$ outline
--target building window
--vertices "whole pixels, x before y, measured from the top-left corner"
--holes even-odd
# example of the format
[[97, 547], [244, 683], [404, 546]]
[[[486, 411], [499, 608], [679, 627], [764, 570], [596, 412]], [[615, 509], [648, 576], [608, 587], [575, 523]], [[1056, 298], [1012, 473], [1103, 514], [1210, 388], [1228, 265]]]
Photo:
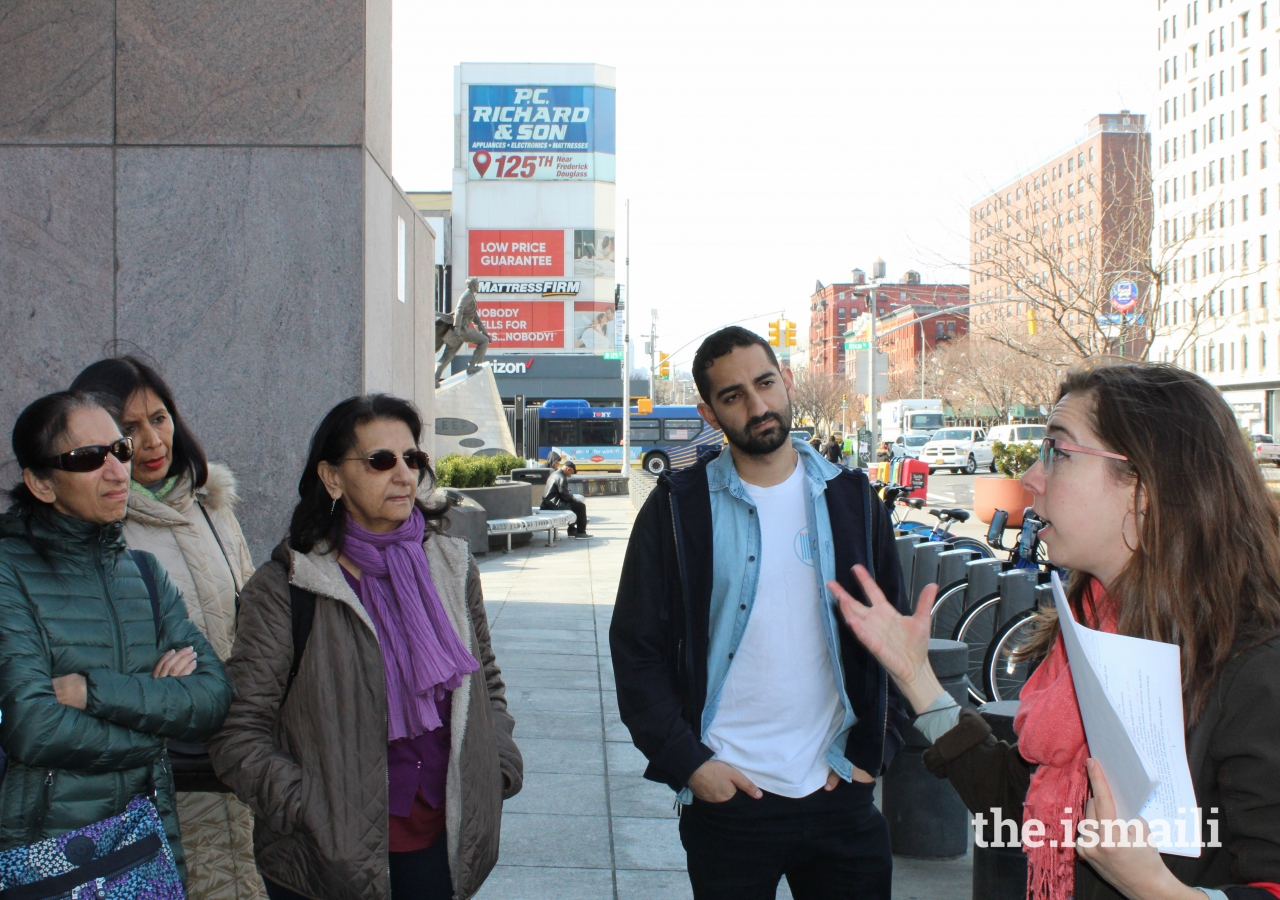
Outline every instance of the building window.
[[1247, 338], [1241, 338], [1241, 369], [1245, 371], [1248, 367], [1248, 343]]
[[1245, 285], [1242, 289], [1242, 310], [1249, 310], [1249, 287]]
[[1247, 221], [1249, 216], [1248, 203], [1249, 198], [1248, 195], [1243, 195], [1241, 199], [1242, 221]]
[[1249, 82], [1249, 59], [1246, 58], [1241, 61], [1241, 86], [1247, 86]]
[[1260, 290], [1259, 297], [1259, 302], [1260, 306], [1265, 308], [1268, 304], [1268, 284], [1264, 282], [1259, 285]]
[[1248, 130], [1249, 126], [1248, 111], [1248, 103], [1242, 105], [1241, 112], [1241, 131]]

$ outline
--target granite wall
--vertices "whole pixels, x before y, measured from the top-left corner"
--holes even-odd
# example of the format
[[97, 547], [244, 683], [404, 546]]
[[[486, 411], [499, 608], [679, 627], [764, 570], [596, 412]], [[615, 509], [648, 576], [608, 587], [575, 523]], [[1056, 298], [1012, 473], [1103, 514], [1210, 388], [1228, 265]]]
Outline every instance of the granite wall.
[[434, 316], [433, 233], [390, 176], [391, 0], [17, 0], [0, 19], [0, 313], [0, 427], [0, 482], [18, 480], [7, 435], [18, 410], [40, 394], [63, 388], [85, 364], [112, 352], [144, 354], [158, 365], [210, 457], [228, 463], [241, 478], [241, 520], [257, 559], [263, 560], [284, 532], [311, 431], [326, 410], [345, 396], [368, 390], [389, 391], [414, 399], [433, 424]]

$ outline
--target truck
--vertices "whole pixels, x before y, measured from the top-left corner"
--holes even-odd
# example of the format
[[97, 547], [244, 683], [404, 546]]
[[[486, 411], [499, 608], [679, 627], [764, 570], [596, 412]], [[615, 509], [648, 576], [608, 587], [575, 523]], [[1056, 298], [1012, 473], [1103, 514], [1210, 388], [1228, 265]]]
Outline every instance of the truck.
[[945, 427], [945, 415], [941, 399], [905, 399], [885, 402], [880, 405], [879, 414], [880, 441], [892, 444], [898, 437], [910, 434], [930, 436], [935, 432]]

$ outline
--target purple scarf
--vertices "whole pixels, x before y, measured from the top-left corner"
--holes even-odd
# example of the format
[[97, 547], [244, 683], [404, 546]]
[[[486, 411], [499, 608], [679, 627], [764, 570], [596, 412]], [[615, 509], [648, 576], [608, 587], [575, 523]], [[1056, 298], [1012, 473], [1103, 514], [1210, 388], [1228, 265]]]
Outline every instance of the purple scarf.
[[415, 737], [442, 726], [436, 702], [461, 684], [463, 675], [479, 670], [479, 665], [454, 630], [433, 583], [424, 545], [425, 518], [416, 507], [410, 518], [392, 532], [377, 534], [363, 529], [347, 515], [342, 553], [361, 570], [358, 595], [375, 627], [384, 658], [388, 711], [388, 741]]

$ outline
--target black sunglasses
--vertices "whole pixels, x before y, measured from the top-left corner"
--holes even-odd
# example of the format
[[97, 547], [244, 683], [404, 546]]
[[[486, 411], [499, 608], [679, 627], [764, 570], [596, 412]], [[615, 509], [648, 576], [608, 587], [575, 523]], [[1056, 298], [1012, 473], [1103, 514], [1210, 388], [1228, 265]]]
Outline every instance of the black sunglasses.
[[[374, 471], [388, 471], [394, 468], [399, 457], [392, 451], [384, 449], [375, 452], [366, 457], [347, 458], [347, 461], [366, 461]], [[429, 463], [429, 455], [423, 451], [416, 449], [405, 451], [403, 458], [408, 468], [415, 471], [425, 470]]]
[[108, 445], [94, 445], [77, 448], [46, 460], [43, 466], [79, 473], [93, 472], [100, 469], [105, 463], [109, 453], [122, 463], [130, 463], [134, 452], [132, 438], [122, 438]]

